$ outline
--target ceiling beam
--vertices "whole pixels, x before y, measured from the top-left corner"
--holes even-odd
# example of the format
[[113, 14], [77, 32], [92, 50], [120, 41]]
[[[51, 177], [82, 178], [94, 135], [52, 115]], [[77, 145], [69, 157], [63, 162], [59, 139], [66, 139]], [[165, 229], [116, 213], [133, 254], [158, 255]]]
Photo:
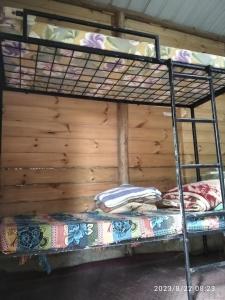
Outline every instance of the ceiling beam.
[[[200, 37], [222, 42], [225, 42], [225, 36], [223, 36], [215, 34], [202, 31], [199, 30], [194, 27], [191, 27], [183, 25], [179, 25], [171, 21], [168, 21], [162, 20], [158, 18], [149, 16], [145, 14], [121, 8], [119, 8], [119, 10], [123, 12], [126, 17], [127, 18], [131, 19], [145, 23], [157, 25], [164, 28], [173, 30], [193, 35]], [[109, 13], [114, 14], [118, 12], [118, 7], [116, 7], [111, 4], [105, 5], [92, 3], [82, 0], [55, 0], [55, 1], [74, 5], [88, 8], [89, 9], [95, 10], [99, 11], [103, 13]]]

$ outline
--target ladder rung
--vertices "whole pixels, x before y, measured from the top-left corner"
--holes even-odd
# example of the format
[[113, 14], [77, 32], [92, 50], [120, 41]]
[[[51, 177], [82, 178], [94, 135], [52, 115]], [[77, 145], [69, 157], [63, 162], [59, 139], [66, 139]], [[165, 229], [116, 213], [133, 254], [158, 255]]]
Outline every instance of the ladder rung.
[[219, 168], [220, 166], [220, 164], [188, 164], [184, 165], [179, 166], [184, 169], [199, 168]]
[[174, 73], [174, 77], [186, 78], [193, 79], [208, 80], [212, 77], [206, 76], [202, 76], [190, 74], [184, 73], [180, 73], [174, 72], [173, 75]]
[[192, 122], [207, 123], [214, 123], [215, 121], [214, 119], [210, 120], [211, 119], [201, 119], [185, 118], [177, 118], [176, 121], [179, 122]]
[[217, 262], [204, 265], [202, 265], [190, 268], [190, 272], [193, 273], [197, 272], [201, 272], [217, 268], [225, 267], [225, 261], [220, 261], [222, 262]]
[[196, 218], [200, 217], [215, 216], [225, 215], [225, 210], [221, 210], [217, 211], [213, 211], [199, 212], [190, 212], [186, 213], [186, 217], [187, 219], [189, 218], [196, 217]]

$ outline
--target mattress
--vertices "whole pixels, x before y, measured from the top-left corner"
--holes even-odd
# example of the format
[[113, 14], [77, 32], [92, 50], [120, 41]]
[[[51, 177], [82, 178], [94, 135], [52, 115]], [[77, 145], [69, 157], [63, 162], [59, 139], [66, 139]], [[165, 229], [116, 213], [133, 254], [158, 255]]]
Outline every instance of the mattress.
[[[155, 52], [154, 41], [150, 39], [147, 41], [140, 41], [110, 36], [100, 33], [88, 32], [81, 30], [76, 30], [71, 27], [60, 26], [52, 21], [50, 25], [47, 19], [41, 19], [34, 16], [29, 16], [28, 21], [28, 35], [32, 37], [59, 42], [62, 42], [66, 44], [72, 44], [113, 51], [151, 57], [155, 57]], [[225, 68], [225, 57], [177, 48], [160, 45], [161, 59], [171, 59], [175, 61], [189, 63], [204, 65], [210, 65], [219, 68]], [[24, 11], [21, 9], [17, 9], [8, 7], [4, 7], [2, 13], [0, 13], [3, 16], [0, 20], [0, 32], [13, 33], [13, 34], [22, 35], [22, 17], [15, 13], [15, 11]], [[44, 61], [48, 62], [48, 58]], [[67, 26], [69, 26], [67, 22]]]
[[[124, 242], [149, 241], [159, 238], [169, 238], [173, 236], [177, 236], [182, 233], [181, 218], [180, 213], [161, 210], [145, 214], [110, 214], [95, 212], [75, 214], [57, 214], [33, 216], [22, 216], [2, 218], [0, 225], [0, 251], [6, 254], [29, 254], [47, 251], [59, 252], [80, 249], [113, 245]], [[188, 231], [192, 232], [210, 230], [225, 230], [225, 216], [215, 217], [193, 217], [187, 222]]]

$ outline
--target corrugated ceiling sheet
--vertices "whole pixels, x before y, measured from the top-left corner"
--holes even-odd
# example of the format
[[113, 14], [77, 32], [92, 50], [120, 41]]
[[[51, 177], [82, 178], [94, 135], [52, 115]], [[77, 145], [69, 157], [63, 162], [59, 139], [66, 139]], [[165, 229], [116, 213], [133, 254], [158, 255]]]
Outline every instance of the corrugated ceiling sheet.
[[166, 21], [170, 21], [179, 25], [182, 25], [197, 29], [197, 30], [215, 34], [225, 36], [225, 0], [95, 0], [91, 3], [94, 3], [104, 5], [113, 5], [113, 6], [126, 9], [140, 13], [144, 13], [148, 16], [156, 17], [162, 20]]

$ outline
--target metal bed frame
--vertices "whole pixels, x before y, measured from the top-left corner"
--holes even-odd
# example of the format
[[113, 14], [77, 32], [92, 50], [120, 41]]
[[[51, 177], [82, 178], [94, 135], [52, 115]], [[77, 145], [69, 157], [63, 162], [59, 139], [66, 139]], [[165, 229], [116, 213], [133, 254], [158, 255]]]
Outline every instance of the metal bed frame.
[[[216, 68], [209, 66], [196, 65], [180, 62], [174, 62], [170, 59], [164, 60], [160, 58], [160, 46], [158, 36], [151, 34], [80, 20], [28, 10], [16, 12], [23, 18], [23, 34], [19, 35], [7, 33], [0, 33], [0, 125], [0, 131], [2, 135], [3, 91], [13, 91], [45, 95], [62, 96], [82, 99], [134, 104], [153, 105], [171, 107], [173, 132], [176, 166], [176, 176], [181, 200], [180, 211], [182, 218], [183, 232], [182, 234], [185, 258], [185, 266], [187, 286], [192, 287], [191, 273], [212, 268], [225, 266], [225, 261], [213, 264], [195, 267], [191, 267], [189, 255], [189, 235], [208, 234], [209, 232], [200, 232], [192, 233], [187, 231], [186, 221], [191, 217], [219, 216], [225, 213], [225, 191], [222, 158], [215, 97], [225, 92], [225, 69]], [[77, 45], [30, 37], [28, 30], [28, 16], [34, 16], [47, 19], [68, 22], [79, 25], [110, 31], [114, 33], [120, 33], [137, 36], [153, 40], [155, 47], [155, 57], [150, 57]], [[38, 71], [36, 58], [34, 81], [29, 86], [24, 88], [21, 78], [22, 71], [21, 62], [21, 52], [24, 45], [32, 44], [37, 46], [36, 57], [47, 48], [54, 49], [53, 65], [58, 49], [62, 49], [81, 52], [86, 55], [80, 75], [73, 86], [68, 87], [65, 83], [70, 64], [65, 72], [59, 85], [52, 88], [51, 81], [52, 69], [45, 79], [46, 85], [40, 84], [36, 77]], [[186, 213], [184, 203], [182, 169], [195, 169], [197, 181], [201, 181], [201, 168], [218, 168], [223, 206], [223, 210], [218, 212], [214, 211], [199, 213]], [[215, 138], [216, 158], [216, 164], [201, 164], [199, 158], [196, 123], [212, 124]], [[192, 126], [195, 164], [181, 164], [178, 131], [178, 123], [187, 122]], [[3, 49], [5, 40], [15, 42], [20, 51], [20, 64], [18, 72], [20, 76], [20, 81], [15, 87], [9, 84], [7, 72], [7, 61]], [[118, 65], [125, 67], [127, 75], [132, 74], [132, 68], [136, 68], [136, 72], [132, 81], [136, 83], [132, 90], [128, 88], [129, 80], [115, 80], [110, 89], [104, 90], [104, 86], [112, 73], [117, 72], [122, 76], [125, 72], [121, 73], [115, 70]], [[212, 119], [195, 119], [195, 108], [210, 100], [212, 111]], [[92, 71], [92, 79], [84, 85], [81, 76], [86, 69], [92, 70], [87, 66], [92, 59], [93, 54], [97, 57], [98, 67]], [[101, 65], [107, 62], [109, 57], [117, 60], [105, 78], [97, 75]], [[177, 107], [189, 108], [191, 118], [177, 118]], [[136, 77], [147, 69], [151, 74], [144, 77], [144, 81], [135, 81]], [[89, 85], [94, 82], [99, 82], [99, 87], [91, 94], [89, 90]], [[149, 78], [154, 80], [150, 88], [142, 88], [142, 83], [148, 83]], [[193, 292], [187, 287], [188, 299], [193, 299]], [[103, 96], [99, 96], [99, 90], [103, 91]], [[181, 238], [178, 234], [170, 238]], [[163, 82], [157, 86], [154, 82]], [[156, 76], [161, 69], [160, 77]], [[162, 237], [154, 240], [162, 240]], [[81, 89], [82, 84], [86, 87]]]

